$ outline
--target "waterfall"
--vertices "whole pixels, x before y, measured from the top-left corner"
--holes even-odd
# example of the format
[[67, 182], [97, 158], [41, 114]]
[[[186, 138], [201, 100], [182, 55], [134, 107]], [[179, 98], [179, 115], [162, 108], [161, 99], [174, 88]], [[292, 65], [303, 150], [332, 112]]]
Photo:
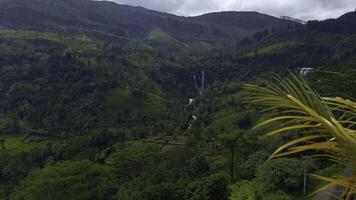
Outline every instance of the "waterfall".
[[194, 78], [195, 89], [196, 88], [200, 96], [203, 96], [204, 91], [205, 87], [205, 73], [206, 72], [202, 71], [201, 84], [201, 86], [199, 87], [197, 82], [197, 78], [195, 74], [194, 74], [193, 78]]
[[301, 76], [305, 76], [313, 71], [313, 68], [301, 68], [300, 70], [300, 74]]

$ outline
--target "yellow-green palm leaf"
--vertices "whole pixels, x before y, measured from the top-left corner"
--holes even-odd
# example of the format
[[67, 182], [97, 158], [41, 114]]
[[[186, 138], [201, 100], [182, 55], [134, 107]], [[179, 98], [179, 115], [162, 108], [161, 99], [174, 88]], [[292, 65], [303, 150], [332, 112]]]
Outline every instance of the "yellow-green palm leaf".
[[[356, 130], [354, 129], [356, 125], [356, 103], [350, 100], [346, 100], [341, 98], [325, 98], [321, 97], [301, 78], [292, 74], [290, 78], [282, 78], [274, 75], [271, 81], [262, 81], [260, 86], [256, 85], [244, 85], [244, 89], [247, 91], [246, 98], [250, 103], [264, 107], [270, 113], [275, 113], [274, 115], [257, 125], [256, 128], [269, 125], [276, 122], [280, 122], [278, 126], [274, 126], [271, 132], [267, 133], [267, 135], [281, 134], [292, 131], [297, 132], [300, 137], [283, 145], [274, 152], [271, 157], [272, 158], [290, 155], [307, 151], [320, 152], [313, 156], [330, 160], [336, 163], [341, 164], [350, 169], [355, 173], [356, 171]], [[351, 177], [328, 178], [317, 176], [316, 177], [330, 183], [326, 187], [334, 185], [339, 185], [345, 188], [349, 196], [355, 192], [355, 180]]]

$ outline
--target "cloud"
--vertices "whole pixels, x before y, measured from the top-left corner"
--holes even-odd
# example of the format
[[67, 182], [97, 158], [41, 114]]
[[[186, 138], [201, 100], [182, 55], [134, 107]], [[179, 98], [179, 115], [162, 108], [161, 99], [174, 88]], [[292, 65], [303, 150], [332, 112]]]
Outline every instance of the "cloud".
[[356, 6], [356, 0], [111, 0], [121, 4], [125, 4], [137, 6], [142, 6], [147, 8], [179, 15], [190, 16], [198, 15], [210, 12], [225, 11], [256, 11], [276, 16], [280, 16], [284, 15], [308, 20], [315, 19], [335, 18], [347, 12], [355, 10]]

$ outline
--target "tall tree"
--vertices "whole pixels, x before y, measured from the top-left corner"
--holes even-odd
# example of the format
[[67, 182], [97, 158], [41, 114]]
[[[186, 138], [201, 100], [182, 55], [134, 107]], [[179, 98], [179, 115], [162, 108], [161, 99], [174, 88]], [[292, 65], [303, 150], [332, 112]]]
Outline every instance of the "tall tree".
[[222, 134], [219, 139], [220, 139], [226, 149], [228, 149], [230, 156], [229, 166], [230, 176], [230, 180], [232, 183], [235, 182], [235, 159], [236, 149], [238, 148], [239, 144], [240, 141], [241, 143], [242, 136], [241, 138], [242, 132], [239, 130], [233, 132]]

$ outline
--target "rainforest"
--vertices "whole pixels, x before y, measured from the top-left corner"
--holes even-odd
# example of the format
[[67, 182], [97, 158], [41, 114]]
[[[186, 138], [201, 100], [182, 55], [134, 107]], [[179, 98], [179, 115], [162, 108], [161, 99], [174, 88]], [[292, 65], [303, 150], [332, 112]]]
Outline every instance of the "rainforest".
[[263, 200], [293, 200], [356, 199], [356, 10], [332, 19], [304, 21], [287, 17], [277, 17], [253, 11], [228, 11], [185, 17], [134, 6], [123, 5], [107, 1], [75, 0], [0, 0], [0, 199], [9, 200]]

